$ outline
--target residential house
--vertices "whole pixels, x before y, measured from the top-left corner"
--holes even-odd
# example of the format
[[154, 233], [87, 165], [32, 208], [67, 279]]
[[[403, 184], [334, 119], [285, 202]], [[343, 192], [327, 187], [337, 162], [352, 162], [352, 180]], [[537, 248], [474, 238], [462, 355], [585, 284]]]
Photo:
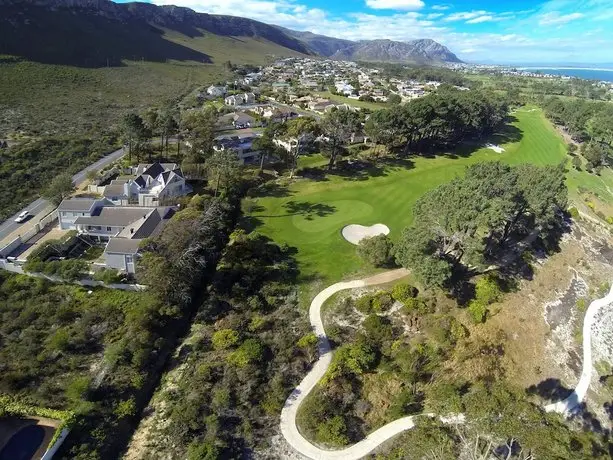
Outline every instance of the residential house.
[[317, 100], [310, 101], [307, 105], [308, 109], [314, 111], [323, 113], [326, 109], [327, 107], [332, 106], [336, 106], [330, 100], [324, 99], [315, 99]]
[[155, 163], [151, 164], [141, 164], [133, 169], [135, 179], [116, 179], [104, 188], [103, 196], [114, 205], [121, 206], [136, 204], [140, 206], [157, 206], [165, 201], [190, 193], [192, 189], [186, 182], [180, 167], [174, 163]]
[[206, 91], [207, 95], [211, 96], [212, 97], [220, 97], [224, 96], [227, 92], [227, 88], [224, 86], [218, 86], [212, 85], [208, 87]]
[[272, 83], [272, 90], [274, 93], [285, 92], [289, 91], [289, 90], [291, 86], [289, 83], [285, 82], [276, 82]]
[[104, 260], [103, 267], [117, 269], [129, 273], [135, 273], [135, 260], [140, 243], [144, 239], [158, 234], [167, 220], [173, 215], [173, 208], [130, 206], [116, 206], [108, 200], [104, 199], [71, 198], [62, 201], [58, 209], [59, 227], [65, 230], [76, 230], [79, 235], [86, 236], [91, 240], [105, 243]]
[[256, 95], [252, 92], [244, 93], [226, 97], [224, 101], [226, 105], [232, 106], [243, 105], [248, 105], [256, 103]]
[[260, 150], [253, 150], [253, 141], [260, 136], [253, 134], [246, 134], [244, 135], [220, 136], [216, 138], [213, 147], [214, 151], [232, 151], [236, 153], [241, 163], [247, 163], [255, 161], [260, 157]]
[[353, 86], [344, 81], [342, 82], [336, 82], [335, 85], [336, 89], [338, 92], [347, 96], [353, 94], [354, 90], [355, 90]]

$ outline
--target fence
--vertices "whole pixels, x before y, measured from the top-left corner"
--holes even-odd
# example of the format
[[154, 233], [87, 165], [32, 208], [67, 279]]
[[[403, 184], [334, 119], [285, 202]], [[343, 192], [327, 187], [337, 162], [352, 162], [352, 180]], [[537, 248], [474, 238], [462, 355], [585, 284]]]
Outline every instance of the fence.
[[0, 247], [0, 257], [7, 257], [22, 244], [26, 242], [35, 236], [45, 227], [51, 224], [58, 219], [57, 211], [54, 209], [42, 218], [34, 225], [26, 230], [4, 246]]
[[91, 184], [89, 185], [88, 186], [88, 192], [99, 194], [103, 194], [105, 187], [92, 184]]

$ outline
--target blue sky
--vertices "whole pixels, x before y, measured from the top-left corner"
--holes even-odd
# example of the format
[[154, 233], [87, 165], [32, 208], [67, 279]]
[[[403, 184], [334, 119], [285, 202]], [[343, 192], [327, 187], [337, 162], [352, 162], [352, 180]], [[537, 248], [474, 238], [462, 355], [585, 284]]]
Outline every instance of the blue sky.
[[181, 0], [147, 0], [156, 4], [170, 4], [188, 7], [200, 12], [243, 16], [278, 25], [352, 40], [388, 38], [394, 40], [408, 40], [418, 38], [431, 38], [447, 46], [462, 59], [470, 62], [503, 63], [592, 63], [613, 65], [613, 0], [448, 0]]

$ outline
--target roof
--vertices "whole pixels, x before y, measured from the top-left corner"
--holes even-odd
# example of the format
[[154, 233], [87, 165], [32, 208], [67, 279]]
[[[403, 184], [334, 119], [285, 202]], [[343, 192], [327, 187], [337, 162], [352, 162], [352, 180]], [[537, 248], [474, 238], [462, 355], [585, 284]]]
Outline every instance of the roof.
[[104, 189], [103, 196], [108, 198], [117, 197], [125, 197], [126, 195], [124, 188], [124, 184], [110, 184], [112, 185], [107, 185]]
[[64, 199], [60, 204], [57, 211], [81, 211], [79, 212], [89, 211], [93, 208], [97, 201], [96, 199], [84, 198], [73, 198], [69, 199]]
[[105, 253], [130, 254], [137, 254], [141, 239], [112, 238], [110, 238], [105, 248]]
[[75, 224], [120, 227], [125, 227], [139, 220], [148, 217], [146, 216], [156, 209], [155, 208], [145, 207], [102, 207], [95, 214], [90, 217], [85, 216], [79, 217], [75, 220]]

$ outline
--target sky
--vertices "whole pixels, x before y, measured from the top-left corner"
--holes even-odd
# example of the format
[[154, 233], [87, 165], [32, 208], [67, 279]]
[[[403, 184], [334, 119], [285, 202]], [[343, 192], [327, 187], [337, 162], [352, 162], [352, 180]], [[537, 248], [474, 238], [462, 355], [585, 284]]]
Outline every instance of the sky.
[[154, 4], [185, 6], [200, 12], [241, 16], [302, 31], [307, 31], [350, 40], [387, 39], [403, 41], [420, 38], [430, 38], [444, 44], [466, 62], [509, 64], [606, 64], [613, 68], [613, 0], [346, 0], [144, 0]]

